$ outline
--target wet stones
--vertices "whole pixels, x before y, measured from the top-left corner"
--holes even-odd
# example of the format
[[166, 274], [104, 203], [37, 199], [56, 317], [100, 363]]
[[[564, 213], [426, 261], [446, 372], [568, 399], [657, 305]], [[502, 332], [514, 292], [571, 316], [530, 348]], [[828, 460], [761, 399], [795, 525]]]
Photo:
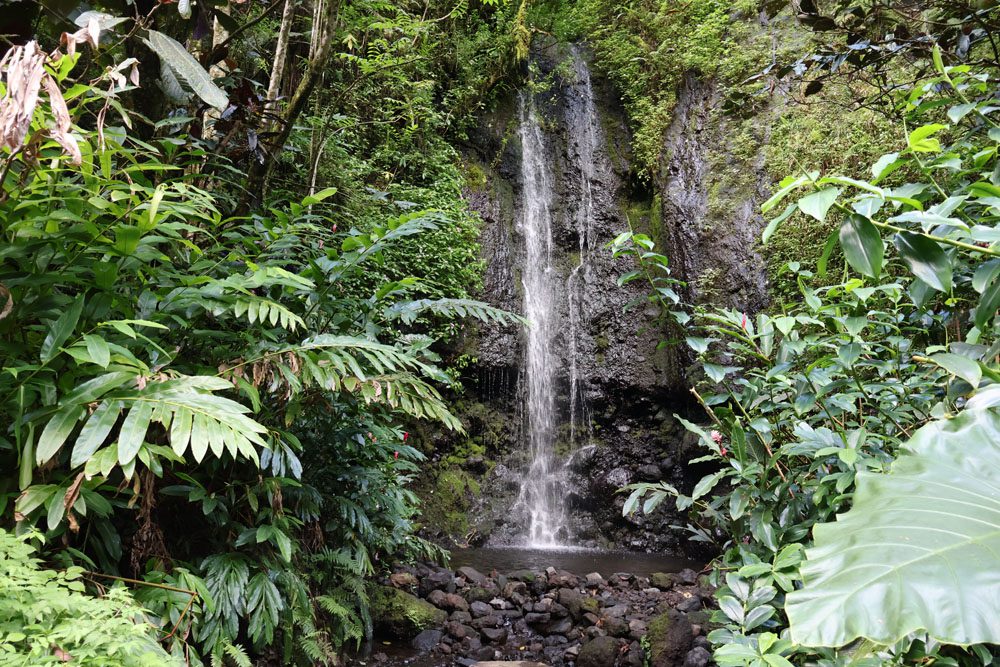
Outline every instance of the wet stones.
[[463, 597], [454, 593], [447, 593], [441, 590], [437, 589], [432, 591], [426, 596], [426, 600], [440, 609], [448, 610], [469, 611], [469, 605]]
[[462, 577], [471, 585], [477, 587], [482, 587], [487, 583], [488, 579], [487, 577], [473, 568], [465, 565], [457, 570], [457, 574]]
[[[468, 566], [454, 571], [418, 565], [390, 576], [384, 589], [401, 598], [393, 598], [401, 608], [400, 618], [419, 609], [422, 624], [391, 634], [409, 641], [420, 652], [429, 653], [426, 664], [469, 665], [482, 660], [538, 661], [552, 667], [643, 667], [645, 659], [653, 667], [709, 667], [711, 656], [704, 635], [709, 628], [704, 603], [712, 596], [693, 571], [673, 574], [659, 573], [646, 578], [622, 571], [606, 578], [596, 571], [583, 576], [553, 568], [486, 575]], [[408, 594], [405, 590], [419, 591], [421, 599]], [[376, 622], [385, 630], [385, 622], [376, 615]], [[384, 667], [393, 667], [393, 657]], [[413, 607], [414, 600], [423, 607]]]
[[592, 639], [582, 646], [576, 661], [578, 667], [615, 667], [620, 652], [620, 643], [617, 639], [605, 636]]

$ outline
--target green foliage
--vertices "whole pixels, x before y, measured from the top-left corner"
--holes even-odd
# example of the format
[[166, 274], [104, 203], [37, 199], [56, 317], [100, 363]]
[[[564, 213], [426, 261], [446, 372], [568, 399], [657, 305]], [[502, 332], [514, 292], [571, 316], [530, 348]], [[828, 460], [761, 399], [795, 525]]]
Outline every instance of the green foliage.
[[[117, 84], [105, 87], [107, 72], [89, 83], [83, 77], [66, 95], [82, 157], [80, 166], [68, 164], [56, 143], [44, 141], [57, 107], [36, 108], [27, 151], [3, 149], [0, 159], [1, 295], [6, 303], [0, 314], [0, 414], [11, 429], [0, 435], [0, 502], [5, 522], [21, 533], [43, 529], [46, 554], [61, 563], [85, 562], [89, 569], [135, 577], [136, 593], [168, 651], [192, 664], [250, 664], [251, 656], [280, 649], [283, 664], [333, 664], [341, 647], [372, 634], [364, 580], [391, 558], [442, 559], [442, 552], [412, 535], [418, 499], [406, 488], [423, 455], [407, 445], [401, 422], [425, 418], [460, 429], [435, 384], [449, 381], [431, 347], [443, 323], [460, 316], [507, 320], [517, 319], [466, 297], [477, 277], [474, 220], [463, 210], [455, 180], [441, 197], [462, 217], [460, 235], [441, 232], [454, 218], [394, 201], [374, 208], [358, 228], [337, 231], [337, 190], [331, 187], [241, 212], [231, 179], [238, 168], [182, 131], [187, 121], [174, 119], [134, 129]], [[450, 244], [453, 260], [436, 273], [432, 252]], [[109, 109], [118, 114], [126, 127], [111, 127]], [[423, 247], [416, 239], [439, 234]]]
[[[967, 613], [972, 628], [982, 615], [970, 595], [950, 606], [932, 589], [960, 588], [947, 564], [911, 560], [897, 545], [928, 542], [922, 527], [933, 525], [902, 489], [908, 476], [917, 473], [922, 504], [931, 478], [939, 482], [936, 504], [976, 487], [953, 476], [980, 469], [994, 447], [983, 414], [962, 413], [996, 404], [998, 330], [993, 292], [997, 248], [995, 200], [997, 153], [989, 77], [966, 68], [940, 65], [938, 74], [903, 94], [901, 110], [908, 130], [906, 147], [875, 162], [869, 181], [814, 172], [790, 175], [761, 209], [774, 212], [794, 192], [808, 189], [766, 228], [765, 241], [776, 235], [796, 209], [820, 222], [835, 213], [842, 222], [823, 249], [818, 276], [793, 261], [786, 267], [802, 301], [778, 304], [777, 312], [753, 315], [710, 308], [674, 314], [678, 322], [695, 324], [685, 342], [698, 357], [702, 378], [695, 392], [713, 426], [685, 425], [698, 436], [706, 455], [695, 460], [716, 467], [688, 492], [662, 484], [634, 484], [624, 510], [648, 512], [672, 498], [679, 510], [691, 509], [691, 539], [716, 543], [721, 551], [713, 576], [718, 583], [716, 621], [724, 626], [711, 633], [719, 664], [746, 665], [815, 662], [833, 665], [861, 659], [902, 664], [931, 658], [957, 664], [984, 664], [992, 660], [989, 649], [942, 647], [937, 640], [996, 642], [996, 636], [956, 632]], [[942, 470], [937, 455], [923, 477], [919, 454], [908, 454], [893, 464], [907, 440], [919, 451], [946, 445], [952, 432], [966, 428], [963, 447], [948, 450], [957, 463]], [[823, 284], [826, 260], [839, 245], [849, 268], [864, 276]], [[972, 526], [986, 509], [976, 499], [944, 517], [951, 527]], [[880, 602], [841, 598], [824, 612], [816, 606], [832, 600], [840, 583], [846, 591], [884, 592]], [[913, 180], [889, 187], [882, 182], [896, 170]], [[874, 639], [857, 650], [839, 647], [859, 636]], [[926, 121], [947, 109], [952, 126]], [[979, 575], [991, 582], [997, 574], [991, 562]], [[894, 573], [884, 585], [873, 579], [876, 571]], [[794, 627], [789, 635], [785, 602], [799, 606], [788, 612]], [[829, 527], [821, 525], [851, 508], [855, 508]], [[818, 546], [807, 549], [811, 532]]]
[[789, 594], [786, 601], [792, 640], [808, 646], [842, 646], [860, 637], [884, 645], [894, 644], [913, 631], [923, 631], [939, 642], [963, 645], [996, 642], [995, 611], [988, 592], [997, 588], [1000, 575], [994, 557], [1000, 547], [998, 526], [997, 473], [1000, 469], [1000, 416], [989, 410], [965, 410], [957, 418], [926, 424], [904, 445], [889, 474], [859, 474], [853, 507], [834, 523], [818, 526], [801, 572], [804, 588]]
[[0, 577], [3, 581], [3, 594], [0, 598], [0, 662], [5, 665], [29, 667], [70, 663], [76, 665], [96, 667], [156, 667], [183, 663], [168, 656], [156, 641], [156, 637], [144, 620], [144, 611], [120, 585], [106, 589], [101, 597], [93, 597], [86, 592], [82, 568], [74, 567], [61, 572], [41, 568], [33, 547], [28, 544], [28, 536], [19, 538], [0, 529]]

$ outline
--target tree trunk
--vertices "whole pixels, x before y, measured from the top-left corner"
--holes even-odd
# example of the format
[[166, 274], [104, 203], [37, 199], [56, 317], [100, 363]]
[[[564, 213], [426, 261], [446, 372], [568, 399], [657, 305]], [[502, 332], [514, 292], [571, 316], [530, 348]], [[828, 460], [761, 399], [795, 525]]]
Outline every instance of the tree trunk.
[[286, 64], [288, 57], [289, 37], [294, 17], [296, 6], [295, 0], [285, 0], [275, 51], [273, 64], [268, 87], [265, 111], [273, 111], [277, 108], [276, 101], [280, 95]]
[[246, 196], [260, 200], [265, 196], [276, 159], [281, 152], [297, 120], [305, 108], [311, 95], [322, 75], [331, 54], [330, 33], [338, 7], [336, 0], [316, 0], [314, 7], [314, 19], [311, 35], [310, 56], [304, 75], [292, 95], [280, 119], [280, 125], [271, 150], [263, 162], [254, 160], [251, 165]]

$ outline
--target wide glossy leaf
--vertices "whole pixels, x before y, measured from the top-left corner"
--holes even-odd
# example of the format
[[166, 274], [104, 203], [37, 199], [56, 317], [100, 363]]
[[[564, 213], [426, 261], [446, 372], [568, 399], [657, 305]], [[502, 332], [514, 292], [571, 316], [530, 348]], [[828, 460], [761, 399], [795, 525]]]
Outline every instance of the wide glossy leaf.
[[950, 373], [962, 378], [974, 388], [978, 386], [982, 376], [982, 371], [980, 365], [975, 361], [967, 357], [952, 353], [940, 353], [931, 356], [932, 361], [943, 368]]
[[152, 416], [154, 405], [148, 401], [137, 401], [133, 405], [123, 423], [119, 434], [118, 445], [118, 460], [120, 465], [124, 465], [134, 459], [142, 444]]
[[888, 474], [859, 473], [853, 508], [832, 523], [817, 525], [814, 530], [815, 547], [807, 550], [807, 559], [801, 568], [804, 587], [787, 595], [786, 606], [793, 641], [807, 646], [842, 646], [860, 637], [889, 646], [912, 632], [924, 631], [939, 641], [956, 644], [993, 643], [1000, 641], [1000, 470], [1000, 414], [991, 410], [966, 410], [956, 418], [929, 423], [913, 435]]
[[912, 273], [924, 282], [939, 291], [949, 292], [952, 285], [952, 268], [951, 263], [939, 244], [923, 236], [909, 232], [898, 232], [893, 241], [902, 258]]
[[59, 349], [67, 340], [74, 330], [79, 320], [84, 304], [84, 297], [80, 294], [50, 327], [41, 347], [40, 358], [42, 362], [48, 362], [58, 353]]
[[852, 215], [845, 220], [840, 227], [839, 236], [844, 255], [851, 267], [863, 274], [876, 279], [881, 272], [884, 256], [884, 251], [882, 239], [876, 227], [867, 218], [857, 215]]
[[995, 316], [1000, 308], [1000, 276], [996, 276], [984, 289], [975, 313], [975, 325], [981, 329], [985, 329]]
[[67, 405], [57, 412], [49, 421], [43, 430], [38, 442], [36, 450], [36, 463], [43, 464], [53, 457], [69, 436], [84, 413], [83, 405]]
[[108, 400], [101, 403], [86, 422], [79, 435], [74, 446], [71, 457], [71, 468], [86, 464], [108, 436], [117, 421], [121, 407], [119, 402], [114, 400]]
[[148, 30], [148, 39], [144, 40], [147, 44], [175, 74], [189, 86], [193, 92], [209, 105], [219, 109], [225, 109], [228, 105], [228, 99], [226, 95], [214, 82], [211, 76], [181, 44], [172, 38], [155, 30]]
[[830, 208], [832, 207], [841, 192], [841, 188], [831, 187], [813, 193], [804, 197], [798, 201], [798, 207], [804, 213], [820, 221], [824, 221]]

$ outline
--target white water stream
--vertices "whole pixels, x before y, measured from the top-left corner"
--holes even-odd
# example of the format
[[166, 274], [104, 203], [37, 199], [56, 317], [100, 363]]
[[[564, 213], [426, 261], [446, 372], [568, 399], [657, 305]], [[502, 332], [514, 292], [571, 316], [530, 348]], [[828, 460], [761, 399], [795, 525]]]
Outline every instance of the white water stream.
[[[566, 278], [559, 272], [553, 257], [553, 228], [554, 188], [546, 136], [539, 119], [533, 95], [526, 90], [519, 99], [519, 137], [522, 149], [521, 176], [522, 189], [520, 215], [516, 225], [525, 247], [522, 281], [525, 315], [529, 322], [524, 358], [526, 433], [531, 461], [520, 492], [518, 503], [530, 516], [526, 545], [533, 548], [566, 548], [572, 546], [566, 497], [568, 493], [566, 464], [555, 455], [555, 445], [561, 421], [557, 411], [557, 393], [568, 393], [570, 447], [575, 447], [582, 432], [590, 436], [589, 412], [582, 396], [583, 381], [578, 361], [583, 324], [587, 316], [585, 290], [589, 272], [588, 256], [594, 242], [593, 202], [594, 158], [599, 139], [598, 123], [589, 73], [583, 59], [574, 51], [577, 80], [575, 88], [584, 98], [568, 120], [573, 137], [568, 155], [580, 172], [579, 197], [572, 223], [579, 238], [579, 259]], [[568, 313], [567, 321], [560, 321], [560, 312]], [[559, 368], [567, 369], [560, 379]]]

